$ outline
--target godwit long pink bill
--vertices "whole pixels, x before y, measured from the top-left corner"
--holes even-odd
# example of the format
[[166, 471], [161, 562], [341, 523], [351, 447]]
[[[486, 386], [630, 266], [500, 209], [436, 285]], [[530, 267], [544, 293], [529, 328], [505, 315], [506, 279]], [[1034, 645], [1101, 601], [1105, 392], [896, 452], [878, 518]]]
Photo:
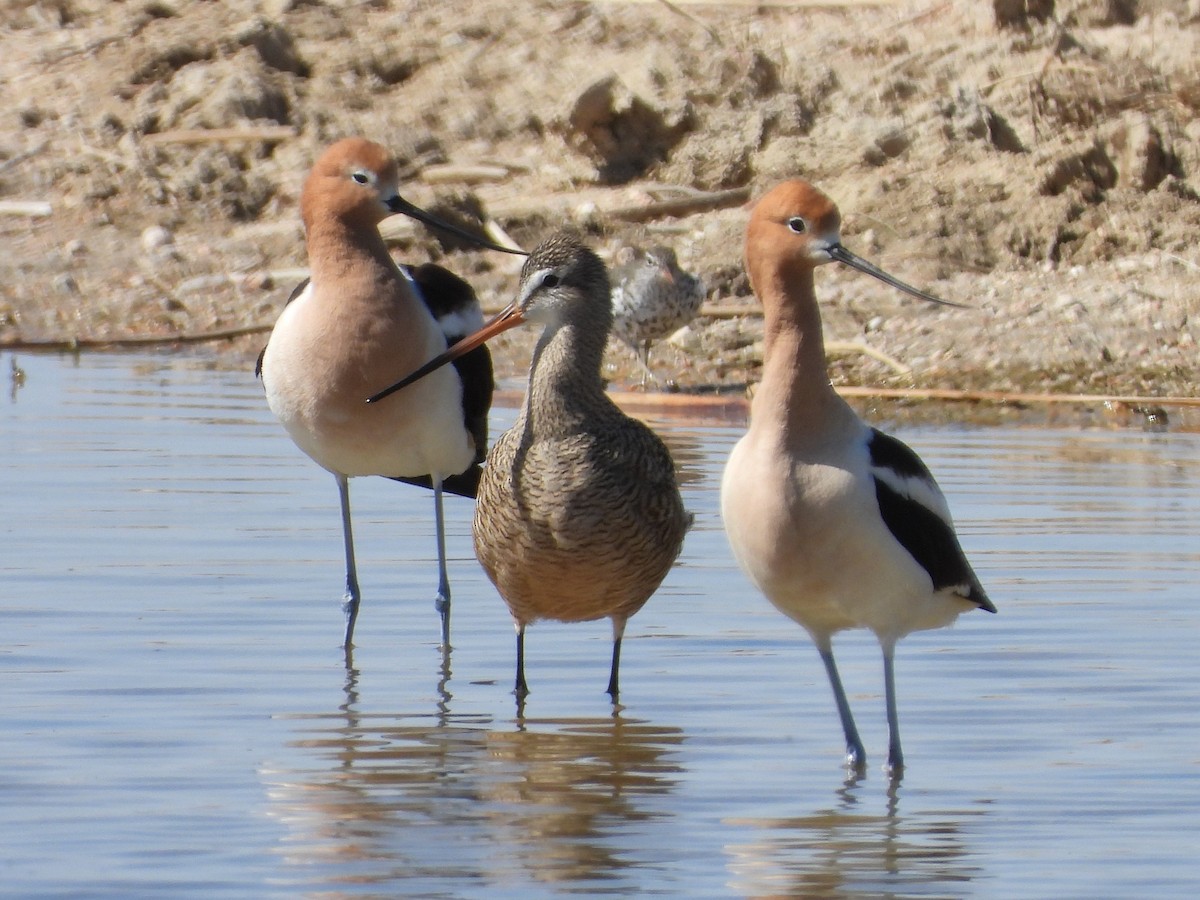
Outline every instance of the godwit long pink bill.
[[522, 324], [526, 319], [515, 301], [504, 309], [475, 333], [464, 338], [398, 382], [368, 398], [365, 403], [376, 403], [403, 389], [436, 370], [480, 346], [496, 335]]

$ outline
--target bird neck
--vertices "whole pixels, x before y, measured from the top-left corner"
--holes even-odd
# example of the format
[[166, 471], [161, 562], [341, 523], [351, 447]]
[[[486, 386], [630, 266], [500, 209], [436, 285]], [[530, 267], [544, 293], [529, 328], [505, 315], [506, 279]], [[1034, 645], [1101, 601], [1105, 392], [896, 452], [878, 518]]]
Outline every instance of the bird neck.
[[764, 360], [762, 381], [755, 395], [753, 406], [753, 418], [768, 420], [782, 426], [788, 434], [812, 429], [845, 406], [830, 384], [824, 347], [822, 323], [814, 292], [813, 269], [805, 267], [752, 273], [752, 281], [756, 294], [767, 301], [764, 305]]
[[354, 278], [389, 279], [395, 274], [396, 266], [377, 227], [350, 223], [335, 217], [322, 217], [306, 221], [306, 239], [311, 276], [315, 284], [326, 282], [345, 282]]
[[584, 327], [571, 322], [560, 322], [546, 327], [535, 348], [531, 364], [529, 386], [522, 414], [535, 433], [577, 429], [579, 422], [595, 417], [596, 411], [612, 404], [605, 392], [600, 372], [608, 330]]

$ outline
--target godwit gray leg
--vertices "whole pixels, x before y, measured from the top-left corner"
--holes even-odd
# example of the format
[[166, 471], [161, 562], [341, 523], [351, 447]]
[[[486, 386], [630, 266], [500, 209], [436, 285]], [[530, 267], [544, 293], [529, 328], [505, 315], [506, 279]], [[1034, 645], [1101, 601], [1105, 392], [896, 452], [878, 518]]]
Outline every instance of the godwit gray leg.
[[344, 647], [348, 652], [352, 646], [353, 633], [360, 605], [360, 591], [357, 577], [351, 518], [348, 477], [339, 473], [336, 477], [339, 492], [346, 562], [346, 592], [343, 599], [342, 606], [346, 619], [346, 627], [344, 641]]
[[817, 646], [831, 685], [844, 733], [846, 745], [846, 766], [859, 771], [864, 770], [866, 763], [865, 749], [857, 730], [834, 659], [830, 638], [817, 639]]
[[524, 671], [524, 650], [525, 628], [524, 624], [516, 624], [517, 643], [516, 664], [516, 675], [514, 692], [519, 700], [523, 700], [529, 693]]
[[610, 678], [606, 692], [611, 696], [613, 703], [617, 702], [619, 694], [619, 671], [622, 640], [627, 620], [622, 617], [614, 617], [613, 622], [613, 646]]

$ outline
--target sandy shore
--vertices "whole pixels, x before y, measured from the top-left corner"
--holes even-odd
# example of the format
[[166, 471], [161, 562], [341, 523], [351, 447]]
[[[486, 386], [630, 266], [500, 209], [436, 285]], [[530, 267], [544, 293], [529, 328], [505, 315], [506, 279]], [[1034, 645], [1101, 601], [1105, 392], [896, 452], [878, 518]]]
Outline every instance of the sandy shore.
[[[854, 272], [826, 269], [819, 278], [835, 383], [891, 390], [1197, 397], [1200, 125], [1200, 12], [1193, 1], [1077, 5], [1042, 22], [989, 3], [883, 3], [864, 9], [805, 8], [804, 4], [536, 3], [518, 17], [504, 4], [283, 0], [132, 4], [65, 0], [17, 4], [0, 18], [0, 103], [8, 122], [0, 140], [0, 348], [206, 339], [235, 362], [253, 357], [306, 261], [295, 200], [314, 155], [335, 137], [358, 132], [388, 143], [405, 165], [409, 199], [467, 224], [493, 224], [526, 248], [565, 223], [585, 230], [606, 257], [625, 244], [669, 243], [710, 288], [704, 316], [653, 355], [655, 370], [674, 391], [739, 393], [757, 381], [762, 323], [740, 264], [747, 201], [785, 177], [807, 176], [840, 202], [847, 245], [914, 284], [973, 309], [928, 308]], [[516, 285], [512, 261], [455, 248], [416, 228], [398, 225], [389, 236], [401, 260], [435, 259], [471, 279], [488, 309], [502, 306]], [[496, 344], [501, 375], [518, 379], [527, 361], [530, 335]], [[618, 388], [636, 378], [631, 354], [614, 345], [608, 373]]]

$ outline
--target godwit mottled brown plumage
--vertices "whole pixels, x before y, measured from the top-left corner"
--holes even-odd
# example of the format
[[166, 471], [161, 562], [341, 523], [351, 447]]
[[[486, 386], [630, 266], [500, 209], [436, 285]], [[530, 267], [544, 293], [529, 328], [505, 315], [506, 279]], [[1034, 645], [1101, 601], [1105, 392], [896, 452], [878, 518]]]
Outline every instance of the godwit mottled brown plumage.
[[[478, 411], [470, 422], [469, 410], [491, 400], [490, 365], [485, 382], [465, 380], [458, 368], [442, 371], [389, 407], [367, 407], [363, 397], [445, 349], [447, 340], [412, 279], [391, 259], [377, 226], [388, 215], [399, 213], [460, 233], [409, 203], [397, 191], [397, 166], [383, 147], [359, 137], [336, 142], [318, 158], [305, 182], [301, 198], [311, 279], [282, 311], [259, 362], [269, 405], [299, 448], [335, 476], [339, 488], [346, 559], [345, 646], [350, 649], [360, 600], [353, 544], [348, 481], [352, 476], [379, 475], [429, 484], [434, 490], [439, 576], [436, 604], [441, 614], [443, 643], [449, 640], [450, 589], [446, 570], [442, 513], [442, 485], [470, 494], [471, 471], [482, 449], [478, 444]], [[453, 482], [465, 473], [466, 489]]]
[[524, 670], [524, 636], [527, 625], [542, 619], [572, 622], [610, 617], [613, 625], [613, 651], [608, 692], [617, 700], [621, 642], [626, 624], [658, 588], [679, 553], [691, 518], [683, 506], [670, 453], [650, 428], [621, 412], [606, 394], [599, 371], [612, 320], [608, 275], [601, 260], [574, 235], [560, 234], [544, 242], [526, 260], [517, 299], [480, 331], [414, 374], [416, 378], [508, 328], [529, 320], [544, 327], [533, 356], [527, 392], [515, 425], [495, 442], [483, 471], [473, 527], [477, 556], [510, 610], [517, 632], [516, 693], [522, 698], [528, 691]]
[[893, 661], [896, 642], [911, 631], [949, 626], [962, 612], [978, 608], [995, 612], [959, 544], [944, 497], [926, 466], [908, 446], [864, 423], [833, 389], [828, 377], [814, 283], [815, 267], [835, 260], [926, 300], [944, 303], [895, 279], [845, 249], [840, 242], [840, 216], [832, 201], [806, 182], [791, 180], [771, 190], [755, 207], [746, 233], [746, 265], [754, 291], [764, 306], [765, 354], [762, 382], [752, 404], [750, 426], [729, 457], [722, 484], [722, 513], [735, 556], [752, 581], [776, 607], [804, 627], [817, 645], [834, 693], [845, 736], [848, 765], [859, 771], [866, 765], [864, 751], [833, 659], [832, 636], [840, 630], [861, 627], [874, 631], [883, 649], [887, 714], [890, 733], [888, 767], [896, 774], [904, 767], [895, 698]]

